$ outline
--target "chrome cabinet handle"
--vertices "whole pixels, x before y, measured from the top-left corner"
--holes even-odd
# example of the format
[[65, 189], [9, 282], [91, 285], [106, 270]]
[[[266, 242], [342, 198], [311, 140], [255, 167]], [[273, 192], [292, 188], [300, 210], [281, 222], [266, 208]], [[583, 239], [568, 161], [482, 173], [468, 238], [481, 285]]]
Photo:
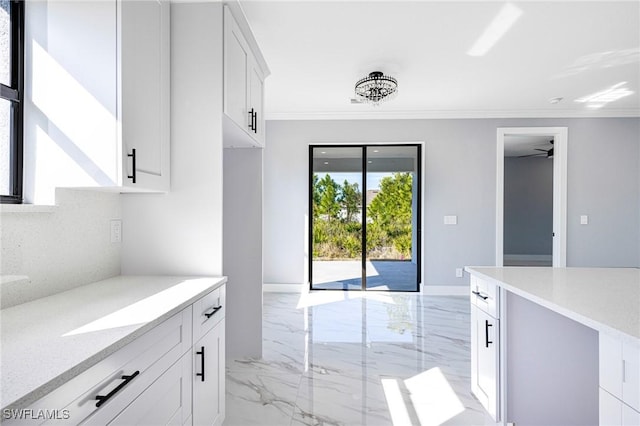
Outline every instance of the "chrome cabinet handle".
[[99, 402], [96, 403], [96, 407], [99, 407], [107, 401], [122, 389], [132, 380], [138, 375], [139, 375], [140, 371], [138, 370], [133, 373], [134, 374], [128, 375], [122, 375], [121, 378], [124, 381], [106, 395], [98, 395], [94, 398]]

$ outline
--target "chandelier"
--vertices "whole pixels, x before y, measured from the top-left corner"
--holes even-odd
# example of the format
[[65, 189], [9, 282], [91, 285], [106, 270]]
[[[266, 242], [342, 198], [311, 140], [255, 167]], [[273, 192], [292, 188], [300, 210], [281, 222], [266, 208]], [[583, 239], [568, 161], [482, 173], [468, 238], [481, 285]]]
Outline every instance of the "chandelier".
[[390, 76], [385, 76], [381, 71], [373, 71], [368, 76], [361, 79], [355, 84], [355, 92], [356, 98], [362, 102], [371, 103], [376, 106], [381, 102], [390, 98], [397, 93], [398, 84], [396, 79]]

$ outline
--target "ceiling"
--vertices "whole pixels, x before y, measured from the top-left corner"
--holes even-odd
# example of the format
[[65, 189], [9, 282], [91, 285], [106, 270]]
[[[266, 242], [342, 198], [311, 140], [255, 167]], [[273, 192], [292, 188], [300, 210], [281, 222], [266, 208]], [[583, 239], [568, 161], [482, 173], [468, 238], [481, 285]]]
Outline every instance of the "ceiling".
[[[265, 84], [266, 119], [420, 118], [547, 117], [618, 117], [640, 116], [640, 1], [543, 1], [511, 2], [519, 14], [516, 21], [487, 53], [481, 56], [471, 56], [467, 53], [505, 6], [505, 2], [490, 1], [291, 1], [241, 0], [242, 7], [271, 72]], [[396, 77], [399, 83], [398, 96], [382, 105], [351, 104], [355, 81], [376, 69]], [[625, 93], [634, 92], [618, 100], [596, 107], [576, 100], [616, 86]], [[559, 97], [564, 99], [554, 104], [549, 100]]]

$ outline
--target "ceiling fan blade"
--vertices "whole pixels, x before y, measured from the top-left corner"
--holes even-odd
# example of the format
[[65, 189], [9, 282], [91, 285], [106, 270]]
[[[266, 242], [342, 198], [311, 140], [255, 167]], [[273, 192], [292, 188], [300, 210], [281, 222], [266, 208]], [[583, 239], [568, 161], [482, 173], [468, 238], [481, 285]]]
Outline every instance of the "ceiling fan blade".
[[549, 151], [548, 150], [542, 149], [536, 149], [538, 148], [534, 149], [535, 150], [545, 152], [545, 153]]
[[521, 158], [537, 156], [542, 156], [547, 154], [531, 154], [529, 155], [525, 155], [519, 156], [516, 158]]

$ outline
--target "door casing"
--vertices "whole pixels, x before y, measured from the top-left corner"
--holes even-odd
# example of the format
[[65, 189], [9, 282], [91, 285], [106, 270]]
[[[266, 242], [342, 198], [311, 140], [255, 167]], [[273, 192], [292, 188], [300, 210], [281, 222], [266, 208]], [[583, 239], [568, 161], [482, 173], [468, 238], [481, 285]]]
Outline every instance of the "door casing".
[[553, 267], [566, 267], [566, 252], [567, 242], [566, 238], [567, 228], [567, 157], [568, 131], [567, 127], [516, 127], [512, 128], [497, 128], [496, 189], [496, 227], [495, 264], [499, 267], [503, 267], [504, 248], [504, 143], [506, 135], [526, 135], [549, 136], [554, 138], [553, 178], [553, 238], [552, 261]]

